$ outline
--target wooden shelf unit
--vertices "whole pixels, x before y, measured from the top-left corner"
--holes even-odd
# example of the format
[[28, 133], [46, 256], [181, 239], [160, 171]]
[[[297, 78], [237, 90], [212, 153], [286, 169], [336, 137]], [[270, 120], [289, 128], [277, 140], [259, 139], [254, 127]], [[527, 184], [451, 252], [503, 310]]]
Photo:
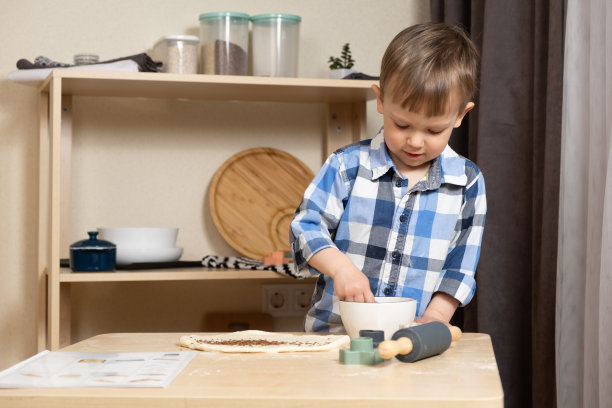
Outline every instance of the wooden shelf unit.
[[70, 343], [70, 284], [77, 282], [108, 282], [141, 281], [253, 279], [286, 279], [277, 273], [200, 268], [102, 273], [73, 273], [68, 269], [60, 267], [60, 256], [66, 257], [71, 240], [71, 203], [72, 96], [115, 97], [128, 97], [256, 102], [278, 102], [321, 103], [327, 106], [327, 123], [325, 135], [325, 155], [341, 146], [365, 138], [366, 101], [375, 98], [371, 88], [373, 81], [294, 78], [275, 78], [244, 76], [183, 75], [159, 73], [135, 73], [65, 70], [54, 70], [39, 88], [40, 147], [39, 156], [39, 186], [38, 325], [38, 348], [56, 350]]

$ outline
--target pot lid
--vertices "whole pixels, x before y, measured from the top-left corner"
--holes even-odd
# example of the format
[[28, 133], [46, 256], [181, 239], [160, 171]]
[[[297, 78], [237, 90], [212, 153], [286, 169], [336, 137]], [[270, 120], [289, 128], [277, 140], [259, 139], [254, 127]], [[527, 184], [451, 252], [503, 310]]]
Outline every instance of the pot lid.
[[109, 241], [102, 240], [97, 238], [99, 232], [95, 231], [88, 231], [89, 239], [78, 241], [70, 245], [70, 249], [76, 249], [81, 250], [85, 249], [89, 250], [94, 249], [102, 250], [115, 249], [116, 245]]

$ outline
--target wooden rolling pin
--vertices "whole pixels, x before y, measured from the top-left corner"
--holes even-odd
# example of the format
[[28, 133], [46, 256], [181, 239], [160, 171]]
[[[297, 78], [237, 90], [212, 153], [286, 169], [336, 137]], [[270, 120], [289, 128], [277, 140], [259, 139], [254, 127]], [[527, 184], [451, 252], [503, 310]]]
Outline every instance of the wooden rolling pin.
[[398, 358], [401, 362], [414, 362], [435, 355], [440, 354], [449, 348], [452, 342], [458, 340], [462, 334], [460, 329], [455, 326], [449, 327], [443, 323], [435, 321], [408, 328], [401, 329], [395, 332], [391, 340], [381, 342], [378, 346], [378, 353], [382, 358], [387, 359], [394, 357]]

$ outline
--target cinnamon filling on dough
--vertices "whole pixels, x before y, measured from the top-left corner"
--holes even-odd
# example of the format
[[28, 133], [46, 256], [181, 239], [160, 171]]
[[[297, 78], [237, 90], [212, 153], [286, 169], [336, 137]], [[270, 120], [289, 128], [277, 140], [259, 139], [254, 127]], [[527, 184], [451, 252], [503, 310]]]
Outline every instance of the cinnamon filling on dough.
[[315, 345], [311, 342], [293, 342], [273, 341], [261, 339], [255, 340], [208, 340], [196, 339], [197, 342], [201, 344], [228, 345], [226, 346], [260, 346], [283, 345], [294, 345], [298, 346], [305, 345]]

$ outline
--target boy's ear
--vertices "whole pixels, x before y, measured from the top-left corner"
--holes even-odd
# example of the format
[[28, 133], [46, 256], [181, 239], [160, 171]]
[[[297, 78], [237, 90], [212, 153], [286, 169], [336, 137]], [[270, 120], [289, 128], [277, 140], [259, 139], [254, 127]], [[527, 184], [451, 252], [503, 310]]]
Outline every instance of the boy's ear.
[[378, 113], [382, 114], [384, 113], [382, 96], [380, 88], [376, 85], [372, 85], [372, 87], [371, 87], [374, 92], [376, 96], [377, 102], [377, 109]]
[[472, 102], [468, 102], [465, 107], [463, 111], [458, 116], [454, 126], [452, 127], [456, 128], [460, 126], [462, 122], [463, 119], [468, 112], [474, 108], [475, 104]]

